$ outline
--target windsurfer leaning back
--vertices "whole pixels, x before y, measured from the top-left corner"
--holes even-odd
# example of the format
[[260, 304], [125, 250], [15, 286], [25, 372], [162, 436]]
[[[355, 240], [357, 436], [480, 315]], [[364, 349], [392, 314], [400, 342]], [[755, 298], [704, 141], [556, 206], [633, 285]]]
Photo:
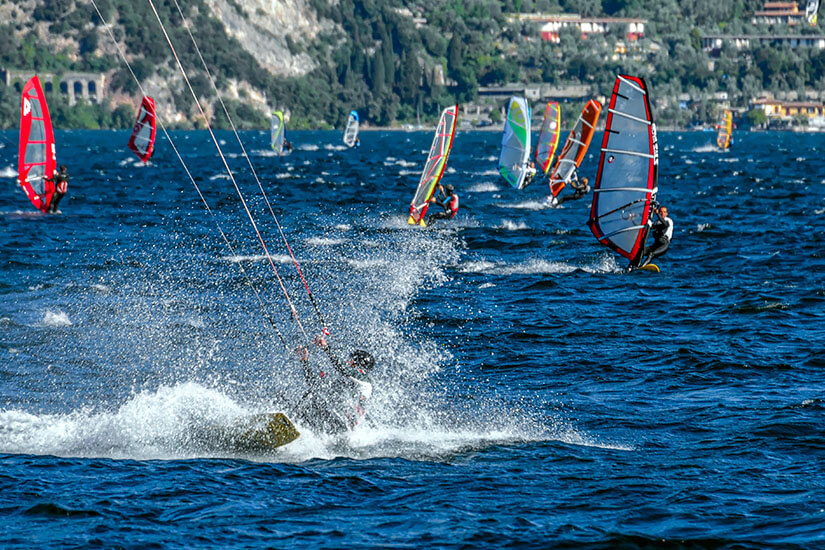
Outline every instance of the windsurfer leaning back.
[[652, 229], [654, 240], [653, 246], [643, 246], [636, 258], [630, 263], [630, 268], [647, 266], [655, 258], [661, 256], [669, 249], [669, 245], [674, 231], [674, 222], [668, 217], [668, 210], [666, 206], [658, 206], [655, 210], [657, 216], [657, 220], [654, 224], [651, 217], [648, 221], [648, 229], [645, 236], [645, 242], [648, 234]]
[[584, 177], [579, 182], [577, 169], [570, 182], [570, 184], [574, 191], [572, 194], [568, 194], [560, 197], [555, 197], [554, 205], [559, 205], [567, 201], [580, 199], [590, 191], [589, 181], [588, 178]]
[[314, 430], [328, 434], [338, 434], [354, 429], [365, 414], [366, 403], [372, 392], [372, 386], [369, 375], [375, 364], [375, 360], [369, 352], [362, 350], [356, 350], [351, 353], [347, 361], [343, 361], [328, 345], [325, 333], [315, 338], [314, 343], [324, 351], [336, 372], [329, 373], [311, 366], [309, 360], [309, 349], [302, 345], [295, 350], [302, 364], [304, 377], [308, 387], [308, 391], [301, 400], [301, 404], [295, 414], [298, 421]]
[[444, 198], [440, 200], [438, 196], [434, 196], [430, 200], [431, 203], [435, 203], [445, 209], [443, 211], [430, 215], [427, 220], [427, 224], [430, 225], [435, 221], [441, 219], [451, 219], [455, 217], [459, 208], [459, 198], [458, 194], [454, 192], [454, 188], [450, 183], [443, 187], [438, 183], [439, 195]]
[[54, 183], [55, 190], [47, 211], [50, 213], [57, 213], [59, 203], [67, 191], [68, 187], [69, 176], [65, 165], [61, 165], [58, 172], [54, 174], [53, 178], [48, 179], [45, 181], [50, 181]]

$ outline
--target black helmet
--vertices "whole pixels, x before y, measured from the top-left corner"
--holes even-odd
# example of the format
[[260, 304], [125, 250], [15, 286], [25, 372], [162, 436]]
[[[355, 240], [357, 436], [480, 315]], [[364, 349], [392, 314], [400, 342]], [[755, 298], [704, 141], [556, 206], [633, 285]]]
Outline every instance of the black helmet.
[[356, 350], [350, 354], [350, 360], [352, 361], [352, 365], [357, 368], [366, 371], [371, 370], [375, 364], [375, 359], [369, 352], [362, 350]]
[[451, 193], [454, 191], [454, 187], [452, 184], [448, 184], [445, 186], [445, 190], [450, 193]]

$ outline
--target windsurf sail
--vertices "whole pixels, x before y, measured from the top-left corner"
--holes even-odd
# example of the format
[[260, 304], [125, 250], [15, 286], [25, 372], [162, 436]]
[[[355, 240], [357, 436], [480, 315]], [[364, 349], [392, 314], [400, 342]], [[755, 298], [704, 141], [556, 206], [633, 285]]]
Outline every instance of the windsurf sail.
[[351, 148], [355, 146], [357, 140], [359, 128], [359, 119], [357, 111], [351, 111], [344, 134], [343, 139], [344, 144]]
[[445, 109], [442, 113], [434, 137], [424, 169], [421, 176], [416, 192], [411, 203], [408, 221], [409, 225], [417, 225], [426, 226], [424, 218], [431, 198], [434, 194], [436, 186], [443, 174], [453, 142], [457, 122], [458, 104]]
[[593, 136], [600, 114], [602, 106], [599, 102], [591, 99], [585, 106], [573, 129], [570, 133], [562, 150], [558, 157], [557, 161], [550, 179], [550, 190], [553, 196], [557, 196], [565, 186], [572, 178], [576, 169], [580, 166], [585, 156]]
[[37, 76], [33, 76], [25, 85], [22, 92], [19, 149], [18, 181], [32, 204], [41, 211], [46, 212], [54, 194], [54, 183], [50, 179], [54, 177], [56, 165], [56, 154], [53, 130], [44, 94]]
[[153, 154], [156, 135], [156, 124], [155, 105], [154, 100], [150, 97], [144, 96], [142, 102], [130, 139], [127, 146], [146, 164]]
[[810, 26], [817, 26], [818, 13], [820, 6], [820, 0], [808, 0], [806, 8], [806, 18]]
[[647, 230], [647, 222], [651, 213], [651, 203], [655, 201], [657, 190], [658, 152], [656, 128], [653, 120], [648, 97], [648, 90], [644, 79], [620, 74], [616, 80], [609, 105], [605, 131], [588, 225], [594, 235], [600, 242], [629, 259], [635, 258], [643, 246]]
[[542, 171], [546, 174], [550, 168], [559, 140], [561, 127], [560, 124], [560, 110], [558, 102], [548, 102], [545, 111], [544, 118], [537, 144], [535, 156], [537, 162], [541, 167]]
[[724, 150], [728, 149], [730, 145], [732, 132], [732, 112], [729, 110], [725, 110], [722, 115], [722, 117], [718, 126], [717, 141], [717, 145]]
[[283, 152], [283, 148], [285, 137], [285, 127], [283, 113], [280, 111], [273, 111], [271, 118], [271, 148], [280, 156]]
[[501, 151], [499, 163], [499, 171], [504, 179], [514, 187], [521, 190], [525, 185], [525, 177], [527, 172], [529, 156], [531, 151], [531, 120], [529, 106], [525, 98], [513, 96], [510, 100], [502, 138]]

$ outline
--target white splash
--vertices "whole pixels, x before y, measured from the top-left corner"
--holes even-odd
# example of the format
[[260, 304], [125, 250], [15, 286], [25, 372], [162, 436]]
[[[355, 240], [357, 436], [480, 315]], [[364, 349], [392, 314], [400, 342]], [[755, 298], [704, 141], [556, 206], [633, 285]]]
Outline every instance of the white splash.
[[[234, 255], [230, 256], [223, 256], [222, 259], [233, 263], [248, 262], [255, 262], [268, 261], [266, 255]], [[272, 260], [277, 263], [292, 263], [292, 258], [288, 255], [280, 255], [276, 254], [271, 256]]]
[[507, 219], [503, 219], [501, 225], [495, 227], [498, 229], [502, 229], [510, 231], [517, 231], [530, 229], [524, 221], [515, 222]]
[[527, 201], [516, 203], [497, 204], [498, 208], [517, 209], [536, 211], [553, 208], [552, 204], [546, 200], [544, 201]]
[[46, 311], [40, 324], [46, 327], [58, 327], [71, 326], [72, 324], [67, 314], [62, 311], [59, 310], [55, 311]]
[[475, 192], [479, 193], [486, 192], [494, 192], [499, 190], [499, 187], [493, 183], [488, 182], [476, 184], [469, 188], [469, 192]]
[[337, 238], [321, 237], [312, 237], [306, 240], [307, 244], [314, 246], [333, 246], [342, 244], [346, 242], [346, 239]]

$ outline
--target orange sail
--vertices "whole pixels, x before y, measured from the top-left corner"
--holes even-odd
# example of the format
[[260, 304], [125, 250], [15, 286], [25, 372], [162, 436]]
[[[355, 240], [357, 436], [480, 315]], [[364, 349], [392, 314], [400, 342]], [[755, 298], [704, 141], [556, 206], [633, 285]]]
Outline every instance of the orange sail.
[[722, 118], [718, 127], [717, 144], [723, 151], [730, 147], [732, 131], [732, 112], [729, 110], [725, 110], [723, 114]]
[[575, 126], [569, 135], [565, 144], [559, 156], [550, 180], [550, 190], [553, 196], [557, 196], [564, 187], [572, 178], [576, 169], [580, 166], [585, 156], [595, 131], [602, 107], [598, 101], [590, 100], [585, 106]]

